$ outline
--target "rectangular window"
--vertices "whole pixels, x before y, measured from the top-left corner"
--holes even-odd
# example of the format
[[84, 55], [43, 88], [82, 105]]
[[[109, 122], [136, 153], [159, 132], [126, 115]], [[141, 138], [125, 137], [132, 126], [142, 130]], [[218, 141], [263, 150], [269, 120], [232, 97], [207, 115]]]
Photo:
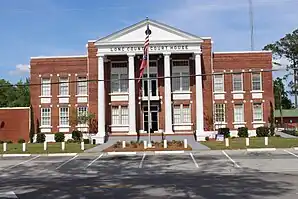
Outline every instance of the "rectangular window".
[[51, 81], [50, 78], [42, 78], [41, 91], [41, 96], [50, 96], [51, 94], [51, 83], [50, 85]]
[[242, 75], [241, 73], [239, 74], [233, 74], [233, 91], [243, 91], [243, 86]]
[[128, 107], [126, 106], [112, 106], [112, 125], [127, 125], [128, 123]]
[[218, 75], [214, 75], [214, 92], [224, 92], [224, 75], [222, 74], [216, 74]]
[[62, 76], [59, 80], [59, 95], [63, 96], [64, 95], [69, 95], [69, 87], [68, 78], [62, 78]]
[[239, 123], [244, 122], [244, 105], [242, 104], [235, 104], [234, 107], [234, 121], [235, 123]]
[[60, 107], [59, 116], [59, 125], [62, 126], [69, 126], [69, 108], [67, 107]]
[[186, 105], [180, 104], [182, 105], [174, 105], [174, 124], [191, 123], [191, 114], [190, 105]]
[[173, 85], [172, 90], [175, 91], [188, 91], [190, 90], [190, 86], [189, 67], [189, 61], [187, 60], [174, 60], [172, 63], [173, 67], [172, 68], [172, 83]]
[[214, 113], [215, 111], [214, 117], [215, 115], [215, 122], [225, 122], [225, 104], [215, 104]]
[[110, 76], [111, 82], [111, 93], [121, 93], [128, 92], [128, 85], [129, 83], [127, 69], [128, 69], [127, 64], [127, 62], [112, 62], [111, 67], [111, 78]]
[[41, 108], [41, 126], [51, 126], [51, 109], [49, 108]]
[[88, 110], [88, 108], [86, 107], [78, 107], [77, 110], [77, 119], [78, 117], [77, 122], [79, 124], [87, 124], [88, 120], [87, 122]]
[[77, 95], [87, 95], [88, 93], [88, 85], [87, 78], [85, 77], [78, 77], [77, 88]]
[[263, 121], [263, 112], [262, 103], [253, 103], [253, 120], [254, 122]]
[[255, 73], [252, 73], [252, 90], [255, 91], [260, 91], [262, 89], [261, 80], [261, 73], [259, 72]]

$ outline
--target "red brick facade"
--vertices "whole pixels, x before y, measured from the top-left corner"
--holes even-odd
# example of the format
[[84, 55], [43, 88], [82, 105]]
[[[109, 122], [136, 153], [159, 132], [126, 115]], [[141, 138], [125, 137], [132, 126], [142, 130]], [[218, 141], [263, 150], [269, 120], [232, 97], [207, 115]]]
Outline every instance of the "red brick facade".
[[30, 109], [28, 108], [0, 108], [0, 141], [11, 141], [15, 143], [20, 139], [25, 139], [26, 143], [27, 142], [29, 141], [30, 121]]

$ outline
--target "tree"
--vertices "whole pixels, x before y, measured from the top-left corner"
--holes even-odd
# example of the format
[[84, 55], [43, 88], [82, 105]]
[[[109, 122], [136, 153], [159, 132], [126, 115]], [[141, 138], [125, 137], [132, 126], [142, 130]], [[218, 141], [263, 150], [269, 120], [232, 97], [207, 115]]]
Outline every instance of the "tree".
[[77, 110], [78, 109], [73, 109], [72, 114], [71, 112], [71, 117], [70, 121], [72, 125], [85, 124], [88, 126], [88, 133], [93, 133], [93, 121], [95, 117], [95, 114], [91, 113], [88, 111], [84, 113], [79, 114]]
[[35, 135], [35, 130], [34, 119], [35, 119], [34, 117], [33, 108], [31, 104], [30, 107], [30, 131], [29, 133], [30, 143], [33, 143], [34, 133]]
[[275, 109], [289, 109], [293, 108], [292, 102], [291, 101], [288, 97], [288, 95], [285, 89], [285, 87], [282, 79], [278, 77], [274, 81], [274, 93], [275, 105]]
[[[290, 81], [289, 86], [291, 89], [290, 94], [295, 96], [295, 107], [297, 108], [298, 103], [297, 98], [298, 90], [298, 86], [297, 82], [298, 78], [298, 48], [298, 28], [291, 33], [287, 34], [282, 38], [274, 43], [266, 45], [263, 50], [271, 50], [275, 59], [286, 59], [289, 63], [287, 66], [287, 70], [290, 71], [285, 77], [287, 78], [289, 75], [293, 75], [294, 73], [294, 81]], [[297, 79], [295, 80], [295, 75]]]

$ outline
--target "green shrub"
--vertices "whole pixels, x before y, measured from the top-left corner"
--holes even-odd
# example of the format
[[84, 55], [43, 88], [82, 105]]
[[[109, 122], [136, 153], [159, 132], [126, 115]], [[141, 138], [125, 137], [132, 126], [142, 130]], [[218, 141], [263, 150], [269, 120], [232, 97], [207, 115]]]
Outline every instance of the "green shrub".
[[18, 143], [25, 143], [25, 140], [24, 139], [20, 139], [19, 138]]
[[281, 137], [281, 135], [276, 135], [276, 134], [273, 136], [277, 137]]
[[64, 133], [60, 132], [56, 133], [55, 134], [55, 141], [58, 142], [64, 142], [65, 138], [65, 137]]
[[72, 139], [69, 139], [65, 142], [68, 143], [78, 143], [76, 141]]
[[10, 140], [6, 141], [7, 144], [11, 144], [14, 143]]
[[246, 127], [241, 127], [239, 128], [238, 129], [238, 136], [241, 137], [248, 137], [248, 128]]
[[1, 140], [0, 139], [0, 144], [3, 144], [5, 142]]
[[207, 135], [205, 138], [205, 141], [209, 141], [209, 137]]
[[72, 131], [72, 139], [76, 142], [80, 142], [82, 139], [82, 132], [77, 130], [73, 130], [75, 131]]
[[224, 138], [229, 138], [230, 136], [230, 132], [229, 128], [219, 128], [218, 130], [218, 134], [223, 135], [224, 135]]
[[258, 127], [256, 130], [257, 137], [268, 137], [270, 132], [270, 131], [269, 127]]
[[36, 142], [39, 143], [44, 143], [46, 139], [45, 134], [43, 133], [38, 133], [36, 138]]
[[84, 144], [90, 144], [90, 139], [84, 139]]

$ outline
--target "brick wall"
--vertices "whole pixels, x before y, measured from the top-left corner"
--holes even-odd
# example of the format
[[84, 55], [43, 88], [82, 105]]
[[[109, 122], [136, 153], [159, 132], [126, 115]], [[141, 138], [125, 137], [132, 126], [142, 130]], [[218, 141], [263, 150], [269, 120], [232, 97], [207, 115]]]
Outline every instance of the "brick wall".
[[3, 141], [12, 141], [15, 143], [20, 139], [25, 139], [27, 143], [29, 141], [30, 117], [30, 109], [28, 108], [0, 108], [0, 140]]

